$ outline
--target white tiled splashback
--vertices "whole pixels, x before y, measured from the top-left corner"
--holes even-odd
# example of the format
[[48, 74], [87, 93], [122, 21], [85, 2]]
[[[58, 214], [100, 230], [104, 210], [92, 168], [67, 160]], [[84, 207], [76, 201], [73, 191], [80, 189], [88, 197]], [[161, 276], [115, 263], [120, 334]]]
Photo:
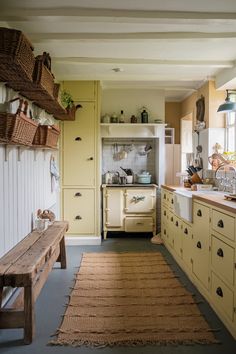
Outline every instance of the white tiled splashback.
[[[133, 140], [121, 139], [104, 139], [102, 145], [102, 165], [103, 183], [104, 181], [104, 174], [109, 171], [110, 172], [115, 172], [119, 171], [120, 175], [126, 175], [120, 168], [120, 166], [124, 168], [132, 168], [134, 175], [140, 174], [143, 171], [147, 171], [152, 177], [151, 182], [154, 183], [156, 182], [155, 169], [155, 140], [150, 138], [141, 140], [137, 139]], [[125, 149], [128, 153], [126, 158], [120, 159], [116, 159], [116, 153], [120, 152]], [[145, 155], [145, 147], [147, 144], [152, 147], [151, 151]]]

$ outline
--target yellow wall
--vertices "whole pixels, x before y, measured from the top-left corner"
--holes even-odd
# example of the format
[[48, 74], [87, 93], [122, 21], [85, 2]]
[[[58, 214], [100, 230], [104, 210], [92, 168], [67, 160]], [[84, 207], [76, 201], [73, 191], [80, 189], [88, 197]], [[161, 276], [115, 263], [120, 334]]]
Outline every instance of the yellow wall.
[[224, 114], [217, 113], [217, 110], [220, 104], [224, 102], [225, 98], [225, 91], [215, 91], [215, 81], [208, 81], [200, 88], [195, 92], [180, 103], [172, 102], [167, 102], [165, 108], [166, 110], [165, 115], [165, 119], [166, 123], [169, 123], [171, 127], [175, 128], [176, 143], [180, 142], [179, 141], [180, 131], [180, 119], [192, 113], [193, 119], [193, 128], [196, 124], [196, 101], [203, 95], [205, 99], [205, 113], [204, 120], [206, 123], [206, 128], [217, 128], [224, 127]]
[[175, 128], [175, 142], [176, 144], [180, 144], [180, 128], [181, 108], [181, 102], [166, 102], [165, 105], [165, 123], [167, 123], [170, 127]]

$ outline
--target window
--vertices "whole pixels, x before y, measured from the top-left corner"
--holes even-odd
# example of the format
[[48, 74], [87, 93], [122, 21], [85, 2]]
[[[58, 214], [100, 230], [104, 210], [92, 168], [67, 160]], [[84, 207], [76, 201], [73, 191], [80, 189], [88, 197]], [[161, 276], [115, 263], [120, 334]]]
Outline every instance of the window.
[[236, 151], [236, 112], [231, 112], [226, 115], [226, 143], [225, 150], [231, 152], [232, 152]]

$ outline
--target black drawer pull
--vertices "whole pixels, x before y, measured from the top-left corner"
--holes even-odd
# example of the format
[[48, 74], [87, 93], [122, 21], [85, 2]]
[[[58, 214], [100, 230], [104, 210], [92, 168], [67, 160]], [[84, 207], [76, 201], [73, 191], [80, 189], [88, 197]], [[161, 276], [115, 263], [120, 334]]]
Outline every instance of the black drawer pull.
[[170, 220], [173, 222], [173, 218], [172, 216]]
[[184, 230], [184, 234], [188, 235], [186, 234], [188, 234], [188, 229], [186, 227]]
[[177, 228], [179, 224], [177, 220], [175, 223], [175, 226], [177, 226]]
[[77, 193], [76, 192], [74, 196], [76, 197], [79, 197], [83, 195], [79, 192], [78, 192]]
[[171, 200], [171, 204], [175, 203], [174, 202], [173, 197]]
[[75, 141], [81, 141], [83, 139], [81, 137], [77, 137], [76, 136]]
[[201, 249], [202, 248], [201, 243], [199, 240], [197, 243], [197, 248]]
[[78, 215], [74, 218], [77, 220], [81, 220], [83, 218], [79, 215]]
[[164, 211], [164, 216], [166, 216], [166, 211]]
[[164, 235], [166, 235], [166, 229], [164, 229]]
[[221, 288], [222, 287], [218, 287], [216, 290], [216, 294], [221, 297], [223, 298], [223, 292]]
[[200, 209], [198, 209], [197, 214], [197, 216], [201, 217], [202, 215], [202, 213]]
[[83, 107], [81, 104], [77, 104], [76, 106], [76, 110], [80, 108], [84, 108]]
[[220, 257], [224, 257], [224, 254], [222, 249], [220, 247], [217, 251], [217, 255]]
[[222, 219], [220, 219], [217, 224], [218, 227], [220, 228], [224, 228], [224, 223]]
[[93, 157], [89, 157], [88, 160], [91, 161], [93, 160]]
[[163, 198], [166, 199], [166, 194], [164, 194]]

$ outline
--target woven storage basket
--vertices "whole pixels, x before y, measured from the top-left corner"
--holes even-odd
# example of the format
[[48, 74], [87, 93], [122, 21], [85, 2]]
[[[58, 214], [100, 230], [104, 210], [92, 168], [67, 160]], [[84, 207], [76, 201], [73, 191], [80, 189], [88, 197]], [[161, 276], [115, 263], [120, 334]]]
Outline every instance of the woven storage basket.
[[33, 52], [33, 46], [21, 31], [17, 30], [0, 27], [0, 81], [13, 82], [25, 80], [32, 81], [32, 77], [35, 64], [35, 60]]
[[[20, 103], [16, 113], [15, 114], [9, 113], [0, 113], [0, 141], [6, 143], [20, 144], [30, 146], [32, 145], [33, 140], [38, 124], [31, 119], [26, 116], [27, 106], [27, 102], [20, 99]], [[24, 110], [22, 109], [24, 105]]]
[[39, 87], [47, 92], [48, 92], [51, 97], [54, 97], [54, 77], [52, 73], [51, 72], [50, 59], [51, 61], [49, 54], [45, 52], [44, 51], [43, 55], [37, 56], [35, 61], [35, 65], [33, 75], [33, 80], [37, 85]]
[[33, 145], [37, 146], [41, 146], [55, 148], [57, 145], [58, 137], [59, 139], [60, 130], [59, 128], [53, 125], [54, 126], [43, 125], [39, 125], [37, 128], [37, 130], [33, 141]]

